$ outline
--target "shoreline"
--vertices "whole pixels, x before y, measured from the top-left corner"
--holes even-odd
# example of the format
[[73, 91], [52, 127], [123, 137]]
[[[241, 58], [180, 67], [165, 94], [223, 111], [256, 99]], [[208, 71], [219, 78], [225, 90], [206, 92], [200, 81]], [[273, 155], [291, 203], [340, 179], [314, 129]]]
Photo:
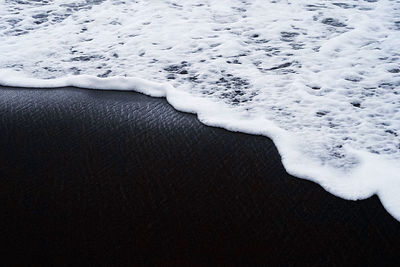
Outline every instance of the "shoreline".
[[[336, 168], [331, 165], [306, 157], [302, 149], [296, 146], [302, 142], [293, 132], [286, 131], [276, 125], [272, 120], [255, 117], [242, 118], [240, 113], [210, 101], [206, 98], [198, 97], [178, 90], [168, 83], [159, 83], [139, 78], [119, 76], [104, 78], [88, 75], [67, 76], [53, 79], [44, 80], [26, 77], [19, 77], [14, 71], [3, 69], [0, 73], [0, 86], [37, 89], [73, 88], [82, 89], [112, 91], [125, 91], [142, 93], [148, 96], [165, 98], [169, 104], [177, 111], [195, 114], [198, 119], [205, 125], [224, 129], [231, 131], [264, 136], [272, 140], [280, 155], [285, 169], [290, 175], [315, 182], [322, 186], [329, 193], [347, 200], [357, 200], [369, 198], [376, 193], [385, 208], [396, 220], [400, 221], [400, 209], [398, 195], [394, 189], [400, 187], [396, 174], [400, 172], [394, 162], [386, 160], [370, 152], [354, 149], [346, 145], [336, 145], [335, 148], [343, 148], [343, 151], [338, 150], [334, 153], [338, 159], [345, 158], [348, 152], [357, 159], [358, 164], [347, 172], [341, 172], [341, 167]], [[312, 145], [312, 141], [306, 145]]]
[[269, 138], [228, 131], [223, 129], [206, 126], [197, 119], [196, 115], [177, 111], [164, 99], [150, 97], [134, 92], [98, 91], [75, 88], [35, 89], [0, 87], [0, 170], [2, 194], [5, 198], [0, 214], [8, 214], [3, 222], [3, 239], [9, 249], [8, 256], [16, 255], [15, 261], [46, 256], [56, 262], [60, 259], [71, 260], [70, 255], [93, 262], [110, 263], [110, 259], [121, 262], [160, 263], [174, 255], [171, 263], [200, 262], [206, 263], [215, 256], [235, 262], [240, 259], [248, 263], [305, 261], [311, 263], [310, 258], [322, 253], [326, 255], [319, 263], [330, 261], [337, 264], [355, 262], [360, 259], [370, 263], [392, 263], [399, 260], [396, 254], [400, 246], [400, 224], [385, 211], [377, 196], [358, 201], [344, 200], [327, 192], [318, 184], [291, 176], [284, 171], [277, 148]]

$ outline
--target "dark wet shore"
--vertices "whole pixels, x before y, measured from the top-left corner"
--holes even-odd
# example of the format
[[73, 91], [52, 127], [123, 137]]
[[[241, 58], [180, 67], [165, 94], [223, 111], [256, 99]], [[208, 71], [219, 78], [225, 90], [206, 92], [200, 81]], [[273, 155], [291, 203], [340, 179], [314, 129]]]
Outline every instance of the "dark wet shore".
[[56, 89], [19, 89], [2, 87], [0, 91], [0, 217], [1, 263], [17, 265], [24, 263], [29, 265], [46, 264], [63, 265], [76, 264], [122, 265], [145, 264], [172, 265], [210, 265], [214, 263], [240, 265], [259, 263], [269, 264], [338, 265], [357, 265], [361, 264], [385, 266], [399, 264], [400, 238], [400, 224], [386, 212], [376, 196], [362, 201], [347, 201], [329, 194], [317, 184], [290, 176], [283, 169], [276, 148], [268, 138], [226, 131], [201, 124], [194, 115], [175, 111], [166, 101], [130, 92], [96, 91], [70, 88]]

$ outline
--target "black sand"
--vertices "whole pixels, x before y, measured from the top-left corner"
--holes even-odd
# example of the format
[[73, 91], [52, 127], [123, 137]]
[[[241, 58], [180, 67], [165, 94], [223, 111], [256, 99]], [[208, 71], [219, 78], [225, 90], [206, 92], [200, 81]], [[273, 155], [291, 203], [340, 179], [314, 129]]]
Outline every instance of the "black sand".
[[386, 212], [376, 196], [362, 201], [346, 201], [324, 191], [319, 185], [290, 176], [283, 169], [276, 148], [268, 138], [243, 134], [205, 126], [198, 121], [194, 115], [177, 112], [163, 99], [152, 98], [136, 93], [96, 91], [68, 88], [49, 90], [0, 88], [0, 216], [1, 264], [42, 263], [62, 265], [89, 263], [104, 265], [120, 264], [207, 265], [214, 263], [242, 264], [257, 263], [275, 263], [315, 265], [353, 265], [363, 263], [382, 266], [393, 265], [400, 260], [400, 224]]

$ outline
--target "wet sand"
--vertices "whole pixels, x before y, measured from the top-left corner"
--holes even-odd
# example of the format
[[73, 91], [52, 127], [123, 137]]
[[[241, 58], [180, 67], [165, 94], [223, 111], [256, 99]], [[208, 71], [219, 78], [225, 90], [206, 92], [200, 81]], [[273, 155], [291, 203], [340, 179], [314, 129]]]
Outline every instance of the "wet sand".
[[52, 89], [0, 88], [0, 192], [1, 202], [0, 237], [2, 248], [2, 263], [49, 264], [63, 265], [88, 263], [105, 265], [109, 264], [208, 265], [214, 263], [239, 265], [261, 263], [269, 264], [348, 265], [364, 263], [383, 266], [399, 262], [400, 238], [400, 224], [386, 212], [376, 196], [360, 201], [346, 201], [328, 193], [315, 183], [290, 176], [285, 172], [274, 144], [266, 137], [235, 133], [201, 124], [194, 115], [176, 111], [163, 99], [152, 98], [133, 92], [96, 91], [72, 88]]

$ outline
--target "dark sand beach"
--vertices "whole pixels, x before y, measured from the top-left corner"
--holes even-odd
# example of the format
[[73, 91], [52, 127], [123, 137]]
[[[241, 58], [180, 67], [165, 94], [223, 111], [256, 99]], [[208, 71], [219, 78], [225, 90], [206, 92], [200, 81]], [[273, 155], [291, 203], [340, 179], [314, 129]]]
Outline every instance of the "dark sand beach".
[[210, 265], [214, 263], [234, 265], [262, 264], [353, 265], [363, 263], [382, 266], [393, 265], [400, 262], [400, 223], [387, 213], [376, 196], [360, 201], [347, 201], [329, 194], [315, 183], [290, 176], [285, 172], [274, 144], [266, 137], [235, 133], [201, 124], [194, 115], [176, 111], [166, 101], [131, 92], [99, 91], [72, 88], [50, 89], [0, 88], [0, 214], [1, 264], [56, 265], [84, 264], [115, 265], [151, 264], [164, 265]]

